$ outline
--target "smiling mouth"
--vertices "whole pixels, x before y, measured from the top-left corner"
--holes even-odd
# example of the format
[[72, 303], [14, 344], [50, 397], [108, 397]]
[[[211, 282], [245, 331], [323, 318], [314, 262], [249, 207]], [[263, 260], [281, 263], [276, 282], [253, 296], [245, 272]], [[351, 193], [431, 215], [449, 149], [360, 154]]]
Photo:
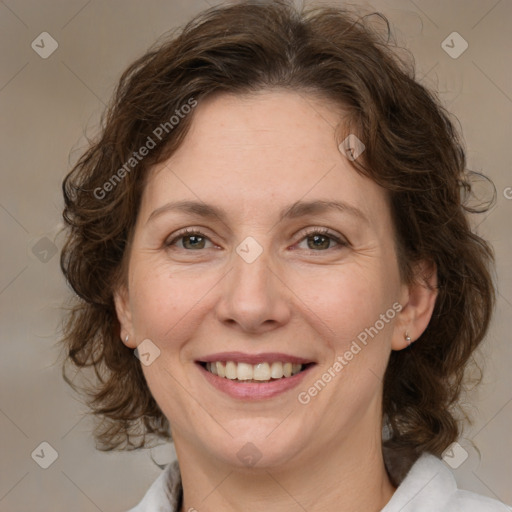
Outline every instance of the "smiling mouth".
[[274, 362], [270, 363], [264, 362], [256, 364], [252, 364], [230, 361], [218, 361], [214, 362], [198, 362], [208, 372], [219, 377], [242, 383], [266, 383], [289, 378], [303, 371], [315, 363], [299, 364], [288, 362]]

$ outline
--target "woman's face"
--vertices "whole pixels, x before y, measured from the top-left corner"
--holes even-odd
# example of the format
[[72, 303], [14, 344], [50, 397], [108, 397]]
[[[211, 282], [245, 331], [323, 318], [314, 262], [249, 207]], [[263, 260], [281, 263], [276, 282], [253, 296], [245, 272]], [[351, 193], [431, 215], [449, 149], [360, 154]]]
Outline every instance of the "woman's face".
[[[269, 91], [249, 96], [217, 95], [199, 103], [191, 130], [179, 150], [163, 164], [154, 169], [144, 191], [130, 255], [127, 288], [115, 297], [124, 334], [130, 334], [128, 345], [133, 348], [146, 340], [139, 350], [147, 383], [160, 408], [170, 421], [178, 452], [184, 445], [213, 460], [239, 466], [256, 462], [262, 467], [304, 462], [348, 443], [357, 451], [370, 439], [380, 439], [382, 380], [391, 349], [405, 335], [399, 311], [408, 291], [400, 281], [390, 210], [385, 192], [372, 181], [356, 173], [339, 149], [333, 132], [343, 112], [330, 103], [294, 92]], [[291, 377], [278, 376], [299, 371], [301, 362], [303, 370]]]

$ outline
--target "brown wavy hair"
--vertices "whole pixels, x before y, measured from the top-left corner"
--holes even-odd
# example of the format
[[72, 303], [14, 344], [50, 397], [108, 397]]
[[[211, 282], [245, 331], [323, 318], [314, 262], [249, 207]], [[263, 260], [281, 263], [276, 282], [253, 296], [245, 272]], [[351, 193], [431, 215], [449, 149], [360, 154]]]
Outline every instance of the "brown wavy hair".
[[[126, 279], [126, 263], [145, 180], [152, 166], [168, 158], [183, 142], [195, 114], [182, 115], [178, 124], [171, 126], [168, 121], [188, 104], [215, 92], [248, 93], [275, 88], [317, 95], [342, 107], [347, 114], [340, 139], [352, 132], [367, 145], [365, 152], [351, 165], [389, 191], [401, 276], [406, 283], [422, 277], [414, 276], [414, 264], [420, 260], [434, 261], [438, 271], [438, 294], [432, 319], [421, 337], [407, 349], [392, 352], [384, 381], [383, 420], [388, 432], [383, 448], [415, 458], [424, 451], [440, 455], [460, 434], [461, 425], [457, 405], [472, 354], [487, 332], [495, 300], [492, 248], [471, 230], [466, 213], [472, 210], [463, 199], [472, 194], [461, 136], [437, 97], [415, 79], [414, 65], [399, 55], [384, 15], [330, 7], [314, 7], [301, 11], [284, 1], [242, 2], [209, 9], [193, 19], [180, 32], [160, 41], [126, 69], [102, 118], [100, 132], [63, 181], [67, 238], [61, 256], [61, 268], [76, 296], [64, 321], [62, 342], [66, 349], [63, 376], [76, 390], [81, 389], [98, 421], [94, 433], [99, 450], [134, 449], [147, 445], [148, 438], [170, 439], [169, 423], [150, 393], [137, 358], [121, 341], [112, 292]], [[94, 381], [80, 387], [66, 374], [69, 361], [80, 369], [94, 368]], [[128, 172], [119, 171], [151, 137], [158, 144]], [[160, 140], [155, 137], [155, 128], [167, 125]]]

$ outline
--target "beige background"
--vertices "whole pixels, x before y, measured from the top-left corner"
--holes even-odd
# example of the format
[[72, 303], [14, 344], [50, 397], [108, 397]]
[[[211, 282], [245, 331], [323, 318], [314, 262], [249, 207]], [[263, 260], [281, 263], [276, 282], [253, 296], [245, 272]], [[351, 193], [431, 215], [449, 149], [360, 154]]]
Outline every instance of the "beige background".
[[[42, 511], [65, 512], [123, 511], [136, 504], [161, 470], [151, 461], [149, 450], [122, 454], [96, 452], [90, 435], [91, 421], [81, 415], [85, 410], [61, 378], [56, 341], [61, 305], [69, 293], [60, 273], [57, 254], [52, 255], [53, 242], [60, 248], [61, 240], [56, 239], [62, 207], [60, 182], [85, 143], [84, 133], [94, 133], [98, 117], [122, 70], [160, 35], [186, 21], [191, 15], [213, 4], [213, 0], [168, 1], [6, 0], [0, 2], [0, 87], [1, 151], [0, 222], [1, 230], [0, 301], [1, 326], [0, 449], [0, 511]], [[512, 308], [510, 219], [512, 215], [511, 147], [512, 81], [510, 61], [512, 46], [512, 0], [481, 0], [376, 0], [362, 4], [382, 11], [394, 25], [399, 40], [413, 51], [421, 81], [440, 90], [443, 101], [461, 122], [468, 150], [469, 168], [486, 172], [494, 180], [497, 191], [496, 208], [478, 220], [478, 231], [490, 239], [496, 250], [500, 294], [494, 323], [482, 351], [486, 359], [485, 384], [467, 399], [474, 403], [475, 423], [459, 442], [470, 456], [454, 473], [462, 487], [512, 503], [512, 445], [511, 326]], [[440, 45], [453, 30], [461, 34], [470, 46], [458, 59], [451, 58]], [[59, 43], [57, 51], [44, 60], [31, 47], [31, 42], [45, 30]], [[45, 471], [30, 456], [44, 440], [58, 452], [58, 459]], [[156, 460], [167, 463], [174, 453], [169, 446], [152, 451]]]

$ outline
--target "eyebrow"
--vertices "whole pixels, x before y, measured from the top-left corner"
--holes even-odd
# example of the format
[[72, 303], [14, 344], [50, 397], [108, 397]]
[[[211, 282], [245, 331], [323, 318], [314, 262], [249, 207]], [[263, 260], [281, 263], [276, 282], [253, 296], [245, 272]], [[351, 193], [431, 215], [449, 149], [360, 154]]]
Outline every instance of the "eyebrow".
[[[368, 224], [369, 220], [363, 212], [354, 206], [341, 201], [328, 201], [324, 200], [304, 201], [299, 200], [282, 210], [279, 215], [279, 222], [286, 219], [294, 219], [309, 215], [326, 213], [330, 211], [337, 211], [351, 215]], [[217, 218], [225, 223], [228, 216], [226, 211], [222, 208], [197, 201], [185, 200], [182, 201], [170, 202], [154, 210], [149, 216], [146, 224], [155, 218], [165, 213], [173, 211], [185, 213], [211, 219]]]

